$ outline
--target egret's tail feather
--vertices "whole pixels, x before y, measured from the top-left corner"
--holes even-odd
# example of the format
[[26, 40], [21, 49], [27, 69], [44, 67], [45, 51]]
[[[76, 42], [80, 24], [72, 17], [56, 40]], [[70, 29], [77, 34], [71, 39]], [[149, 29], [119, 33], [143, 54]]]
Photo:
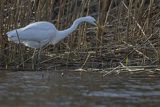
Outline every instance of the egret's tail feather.
[[8, 40], [11, 41], [16, 42], [14, 43], [19, 43], [19, 41], [17, 35], [16, 30], [12, 30], [14, 31], [10, 31], [5, 34], [8, 36]]

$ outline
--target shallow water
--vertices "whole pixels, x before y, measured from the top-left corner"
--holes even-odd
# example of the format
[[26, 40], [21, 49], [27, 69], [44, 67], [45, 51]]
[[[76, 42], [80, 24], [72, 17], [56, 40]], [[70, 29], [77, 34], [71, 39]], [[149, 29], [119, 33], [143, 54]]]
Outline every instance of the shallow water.
[[111, 74], [105, 77], [104, 77], [99, 73], [83, 72], [80, 76], [80, 72], [72, 72], [68, 71], [60, 72], [56, 72], [52, 71], [48, 72], [22, 72], [1, 72], [0, 79], [0, 107], [104, 107], [108, 106], [117, 107], [131, 107], [140, 106], [151, 107], [155, 107], [160, 105], [160, 73], [156, 72], [130, 73]]

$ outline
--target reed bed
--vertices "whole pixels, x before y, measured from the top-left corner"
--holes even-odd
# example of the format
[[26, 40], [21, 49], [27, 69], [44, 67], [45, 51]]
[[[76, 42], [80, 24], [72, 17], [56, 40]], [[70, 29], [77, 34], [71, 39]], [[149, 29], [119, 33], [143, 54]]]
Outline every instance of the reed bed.
[[98, 23], [98, 27], [94, 27], [87, 24], [79, 27], [78, 30], [71, 34], [70, 36], [54, 46], [50, 46], [44, 47], [43, 51], [42, 51], [40, 64], [42, 69], [73, 69], [82, 68], [80, 69], [89, 68], [100, 68], [98, 69], [113, 68], [119, 66], [146, 66], [159, 65], [160, 59], [160, 35], [159, 37], [160, 13], [159, 0], [1, 0], [0, 3], [0, 63], [0, 69], [27, 70], [31, 70], [31, 58], [33, 50], [21, 44], [16, 44], [8, 41], [6, 36], [6, 32], [17, 28], [22, 27], [36, 21], [49, 21], [55, 24], [56, 28], [60, 30], [68, 28], [76, 18], [83, 16], [90, 15], [96, 18]]

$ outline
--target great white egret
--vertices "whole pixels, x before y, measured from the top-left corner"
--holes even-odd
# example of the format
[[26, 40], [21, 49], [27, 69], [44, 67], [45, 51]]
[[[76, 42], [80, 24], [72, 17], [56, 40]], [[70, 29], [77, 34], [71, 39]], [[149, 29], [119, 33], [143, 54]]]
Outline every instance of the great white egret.
[[[71, 33], [78, 27], [78, 25], [82, 23], [82, 22], [86, 22], [92, 24], [92, 25], [96, 25], [96, 21], [93, 17], [89, 16], [84, 16], [86, 17], [83, 17], [76, 19], [73, 23], [71, 27], [65, 30], [60, 31], [56, 29], [56, 28], [53, 24], [49, 22], [43, 21], [32, 23], [28, 25], [25, 27], [13, 30], [6, 33], [9, 41], [12, 41], [16, 43], [20, 43], [24, 44], [24, 45], [32, 48], [39, 49], [38, 59], [41, 49], [44, 45], [51, 44], [53, 45], [57, 43], [61, 40], [68, 36]], [[33, 53], [33, 59], [34, 57], [35, 53], [34, 55]], [[32, 67], [34, 68], [33, 65]], [[33, 63], [33, 60], [32, 61]]]
[[21, 43], [25, 45], [26, 46], [33, 48], [40, 48], [47, 44], [53, 44], [53, 45], [57, 43], [61, 40], [68, 36], [71, 33], [78, 27], [78, 25], [82, 23], [83, 22], [87, 22], [93, 25], [96, 25], [96, 21], [93, 17], [89, 16], [85, 16], [87, 17], [82, 17], [75, 20], [70, 28], [67, 29], [62, 31], [58, 31], [54, 25], [52, 23], [43, 21], [32, 23], [28, 25], [25, 27], [13, 30], [6, 33], [8, 37], [8, 40], [17, 43]]

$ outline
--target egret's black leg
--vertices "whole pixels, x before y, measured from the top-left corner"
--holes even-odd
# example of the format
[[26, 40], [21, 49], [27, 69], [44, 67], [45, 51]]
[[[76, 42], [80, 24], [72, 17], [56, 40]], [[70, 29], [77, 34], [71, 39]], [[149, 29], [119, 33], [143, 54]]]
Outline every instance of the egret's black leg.
[[32, 69], [35, 70], [36, 68], [35, 64], [36, 66], [36, 50], [35, 48], [32, 56]]
[[38, 51], [37, 58], [37, 67], [39, 71], [40, 67], [40, 62], [41, 58], [40, 55], [41, 57], [41, 52], [42, 48], [41, 47]]

